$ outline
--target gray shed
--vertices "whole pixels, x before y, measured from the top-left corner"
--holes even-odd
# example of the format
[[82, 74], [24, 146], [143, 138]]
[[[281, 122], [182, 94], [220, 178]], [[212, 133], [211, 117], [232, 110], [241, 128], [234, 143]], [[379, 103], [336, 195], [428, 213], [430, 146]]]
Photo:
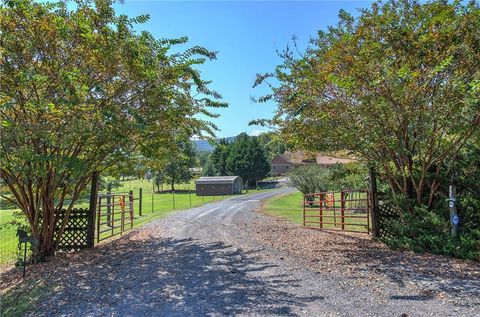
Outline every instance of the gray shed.
[[241, 193], [242, 187], [242, 178], [238, 176], [214, 176], [212, 177], [202, 177], [196, 180], [196, 195], [199, 196], [231, 195]]

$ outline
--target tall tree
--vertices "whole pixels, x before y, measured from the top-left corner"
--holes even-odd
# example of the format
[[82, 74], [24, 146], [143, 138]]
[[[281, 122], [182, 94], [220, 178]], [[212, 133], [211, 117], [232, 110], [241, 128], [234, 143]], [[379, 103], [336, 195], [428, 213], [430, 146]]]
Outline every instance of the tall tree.
[[433, 1], [425, 3], [409, 0], [374, 3], [370, 9], [362, 11], [357, 19], [343, 11], [339, 13], [340, 22], [326, 32], [320, 31], [305, 55], [297, 57], [288, 47], [282, 54], [284, 61], [273, 74], [259, 75], [255, 84], [268, 81], [274, 76], [280, 84], [272, 87], [272, 94], [262, 97], [262, 101], [273, 98], [279, 105], [273, 120], [256, 122], [277, 125], [286, 139], [295, 146], [313, 149], [348, 149], [361, 159], [376, 167], [393, 191], [412, 203], [432, 206], [443, 175], [451, 172], [456, 153], [471, 139], [478, 136], [480, 121], [480, 12], [478, 2], [459, 2]]
[[216, 176], [216, 172], [211, 157], [209, 157], [204, 167], [203, 168], [202, 175], [205, 176]]
[[189, 140], [178, 140], [176, 143], [176, 147], [167, 158], [167, 162], [162, 172], [163, 176], [163, 183], [167, 183], [171, 185], [171, 190], [174, 191], [175, 189], [175, 184], [178, 184], [190, 181], [193, 177], [192, 173], [190, 169], [197, 165], [197, 161], [196, 154], [193, 143]]
[[[71, 211], [81, 192], [88, 182], [93, 171], [101, 171], [124, 160], [135, 159], [139, 152], [146, 158], [167, 152], [177, 135], [213, 135], [216, 126], [197, 118], [198, 113], [215, 117], [207, 108], [227, 106], [216, 100], [222, 96], [206, 87], [208, 82], [201, 79], [196, 65], [215, 58], [215, 54], [201, 47], [194, 47], [183, 52], [169, 53], [172, 46], [185, 43], [188, 39], [168, 40], [156, 40], [149, 32], [135, 33], [132, 25], [148, 21], [148, 16], [129, 18], [124, 15], [116, 15], [109, 0], [79, 1], [72, 3], [73, 9], [64, 2], [53, 3], [37, 3], [30, 0], [13, 0], [0, 3], [0, 134], [2, 139], [0, 149], [0, 178], [8, 187], [11, 194], [3, 197], [21, 209], [30, 225], [32, 234], [39, 242], [36, 253], [41, 259], [54, 253], [61, 239]], [[59, 210], [66, 208], [66, 215], [62, 220]]]
[[230, 151], [230, 147], [228, 143], [223, 139], [222, 139], [213, 152], [210, 156], [210, 160], [212, 165], [213, 175], [218, 176], [223, 176], [228, 175], [227, 164], [227, 160]]
[[251, 137], [244, 133], [238, 135], [235, 141], [231, 146], [230, 152], [227, 159], [227, 166], [228, 174], [241, 176], [244, 181], [248, 181], [249, 184], [254, 184], [259, 180], [263, 179], [267, 175], [270, 170], [270, 164], [262, 147], [256, 137]]
[[285, 142], [280, 139], [278, 134], [271, 132], [267, 132], [265, 133], [261, 133], [257, 138], [260, 144], [264, 149], [266, 155], [269, 160], [270, 161], [280, 154], [284, 154], [286, 150], [286, 146]]

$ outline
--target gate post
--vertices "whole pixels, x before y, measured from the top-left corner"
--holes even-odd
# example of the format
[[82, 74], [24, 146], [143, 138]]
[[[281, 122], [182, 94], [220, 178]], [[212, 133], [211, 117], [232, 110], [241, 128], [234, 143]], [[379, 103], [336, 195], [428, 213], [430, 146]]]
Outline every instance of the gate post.
[[90, 200], [89, 205], [89, 211], [87, 229], [87, 248], [93, 248], [94, 246], [95, 220], [95, 215], [96, 211], [97, 201], [99, 182], [99, 173], [100, 172], [96, 171], [92, 173], [91, 186]]
[[305, 213], [306, 197], [307, 196], [303, 195], [303, 227], [305, 227]]
[[345, 197], [345, 193], [342, 189], [341, 194], [341, 226], [342, 230], [345, 230]]
[[372, 236], [374, 239], [379, 237], [378, 214], [379, 207], [378, 197], [377, 186], [375, 172], [372, 166], [369, 169], [369, 188], [371, 200], [370, 206], [371, 210], [372, 230]]
[[319, 227], [322, 228], [323, 228], [323, 196], [324, 196], [323, 194], [319, 194]]
[[112, 207], [113, 206], [115, 202], [113, 197], [113, 203], [112, 205], [112, 201], [111, 190], [109, 186], [108, 185], [106, 198], [107, 212], [107, 226], [113, 227], [112, 226]]
[[[129, 194], [129, 212], [130, 224], [130, 228], [133, 229], [134, 213], [134, 200], [133, 191], [130, 191]], [[140, 189], [140, 194], [141, 192], [141, 187]], [[140, 199], [140, 203], [141, 205], [141, 201]]]

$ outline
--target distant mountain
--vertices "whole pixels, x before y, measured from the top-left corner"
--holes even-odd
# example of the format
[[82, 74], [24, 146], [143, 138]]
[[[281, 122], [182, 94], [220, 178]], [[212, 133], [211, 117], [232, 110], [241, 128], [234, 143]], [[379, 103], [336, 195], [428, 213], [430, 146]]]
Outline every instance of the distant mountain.
[[[215, 148], [215, 146], [210, 144], [208, 141], [204, 140], [195, 139], [191, 141], [194, 142], [195, 146], [197, 152], [213, 152]], [[236, 136], [233, 137], [219, 138], [215, 140], [218, 142], [223, 139], [226, 140], [227, 143], [232, 143], [235, 141], [236, 137]]]
[[214, 152], [212, 151], [216, 148], [207, 142], [209, 141], [203, 140], [191, 140], [194, 142], [195, 146], [197, 152]]

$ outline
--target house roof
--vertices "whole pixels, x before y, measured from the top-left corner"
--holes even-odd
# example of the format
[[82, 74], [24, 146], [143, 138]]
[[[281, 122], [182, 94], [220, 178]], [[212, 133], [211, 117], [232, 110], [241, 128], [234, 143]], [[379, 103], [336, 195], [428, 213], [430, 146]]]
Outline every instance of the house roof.
[[201, 177], [195, 181], [197, 185], [198, 184], [233, 184], [238, 178], [241, 182], [241, 177], [239, 176], [213, 176], [209, 177]]
[[293, 164], [290, 162], [290, 158], [285, 154], [279, 154], [272, 160], [271, 164]]
[[[292, 164], [299, 165], [315, 163], [319, 165], [333, 165], [338, 163], [340, 164], [344, 164], [352, 162], [355, 162], [355, 160], [347, 158], [340, 158], [328, 156], [323, 155], [319, 153], [315, 154], [314, 153], [309, 155], [306, 151], [296, 151], [294, 152], [286, 152], [283, 154], [281, 154], [274, 158], [271, 163], [274, 164]], [[310, 155], [313, 158], [309, 158]]]
[[319, 165], [326, 165], [341, 164], [345, 164], [349, 163], [354, 162], [354, 160], [346, 158], [341, 158], [331, 157], [327, 156], [317, 155], [316, 159], [316, 163]]

